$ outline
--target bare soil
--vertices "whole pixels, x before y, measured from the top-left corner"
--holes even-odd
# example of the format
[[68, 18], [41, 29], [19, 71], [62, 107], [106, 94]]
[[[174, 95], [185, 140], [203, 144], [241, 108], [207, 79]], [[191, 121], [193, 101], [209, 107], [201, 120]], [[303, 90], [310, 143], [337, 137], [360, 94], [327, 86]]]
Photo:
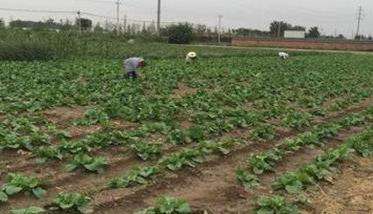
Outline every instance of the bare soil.
[[315, 188], [307, 193], [311, 200], [311, 205], [305, 208], [302, 213], [308, 214], [315, 213], [329, 214], [333, 213], [344, 214], [369, 214], [373, 213], [373, 157], [369, 157], [365, 158], [354, 156], [351, 160], [347, 160], [340, 168], [340, 173], [335, 175], [333, 183], [323, 183], [319, 188]]
[[77, 106], [73, 106], [75, 107], [55, 107], [44, 111], [44, 116], [51, 122], [59, 125], [64, 124], [69, 121], [75, 120], [76, 119], [83, 118], [85, 113], [87, 109], [87, 107]]
[[[47, 196], [41, 200], [37, 200], [29, 196], [20, 195], [11, 198], [9, 202], [4, 205], [0, 206], [0, 213], [10, 209], [12, 207], [43, 206], [51, 202], [58, 192], [65, 191], [76, 191], [86, 193], [92, 196], [97, 209], [96, 213], [129, 213], [152, 204], [155, 198], [161, 195], [166, 194], [183, 197], [189, 201], [194, 208], [201, 210], [212, 210], [218, 213], [227, 213], [236, 211], [241, 209], [241, 204], [244, 208], [250, 203], [249, 199], [235, 181], [235, 171], [238, 166], [245, 164], [246, 159], [249, 154], [266, 150], [274, 146], [276, 141], [270, 143], [263, 142], [254, 144], [249, 142], [244, 148], [240, 148], [225, 158], [217, 157], [213, 157], [205, 163], [194, 169], [190, 169], [184, 170], [178, 173], [171, 173], [159, 178], [154, 184], [149, 184], [148, 188], [137, 188], [110, 190], [105, 190], [106, 184], [110, 179], [123, 173], [136, 165], [145, 165], [149, 164], [138, 160], [134, 155], [117, 148], [110, 149], [99, 154], [109, 158], [110, 165], [104, 174], [88, 174], [80, 171], [72, 173], [65, 172], [63, 168], [64, 163], [41, 165], [29, 164], [29, 155], [23, 155], [17, 154], [10, 160], [15, 160], [17, 157], [17, 162], [6, 162], [5, 165], [11, 167], [20, 164], [23, 173], [49, 177], [49, 182], [46, 187], [48, 191]], [[83, 127], [85, 128], [67, 126], [66, 129], [78, 129], [77, 133], [74, 137], [81, 137], [86, 134], [98, 131], [100, 127]], [[239, 137], [247, 135], [247, 129], [239, 129], [226, 134]], [[63, 125], [68, 121], [76, 119], [73, 117], [66, 117], [58, 115], [55, 122], [59, 122]], [[276, 140], [295, 135], [297, 133], [283, 131], [283, 133], [278, 133]], [[346, 110], [349, 112], [356, 112], [365, 109], [366, 105], [359, 106]], [[345, 112], [333, 115], [333, 117], [340, 117], [346, 114]], [[151, 136], [156, 140], [162, 136]], [[132, 124], [129, 124], [126, 128], [133, 128]], [[187, 122], [185, 128], [191, 126]], [[316, 155], [312, 153], [310, 157]], [[10, 171], [6, 169], [4, 173]]]
[[261, 152], [272, 147], [270, 143], [261, 145], [253, 144], [247, 148], [236, 152], [225, 158], [220, 158], [202, 165], [203, 166], [193, 169], [187, 169], [171, 177], [166, 181], [160, 182], [153, 186], [148, 187], [141, 191], [135, 192], [128, 190], [122, 190], [122, 194], [123, 199], [115, 200], [120, 194], [117, 193], [121, 190], [115, 190], [116, 193], [105, 195], [114, 199], [115, 203], [106, 203], [103, 209], [98, 209], [98, 213], [132, 213], [144, 207], [151, 206], [159, 195], [167, 195], [182, 198], [188, 201], [195, 210], [205, 210], [209, 213], [249, 213], [253, 208], [253, 202], [256, 197], [272, 193], [271, 184], [278, 176], [290, 170], [294, 170], [311, 161], [325, 150], [335, 147], [354, 133], [360, 132], [363, 128], [355, 128], [341, 133], [338, 137], [332, 140], [323, 148], [306, 148], [295, 153], [286, 158], [279, 164], [274, 173], [269, 173], [261, 177], [262, 186], [251, 192], [246, 192], [236, 181], [235, 171], [238, 167], [246, 165], [246, 161], [250, 154]]
[[171, 97], [172, 98], [176, 99], [180, 99], [187, 96], [192, 95], [197, 93], [197, 89], [196, 88], [192, 88], [183, 83], [179, 83], [177, 89], [174, 89], [172, 94]]

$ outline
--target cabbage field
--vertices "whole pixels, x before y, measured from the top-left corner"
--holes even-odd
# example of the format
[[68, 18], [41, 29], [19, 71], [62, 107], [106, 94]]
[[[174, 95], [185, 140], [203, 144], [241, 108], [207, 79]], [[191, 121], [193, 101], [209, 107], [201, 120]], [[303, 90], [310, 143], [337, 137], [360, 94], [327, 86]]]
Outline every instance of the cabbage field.
[[[223, 213], [321, 213], [322, 203], [329, 202], [319, 197], [329, 195], [328, 190], [343, 180], [344, 169], [360, 168], [359, 161], [371, 166], [373, 149], [373, 55], [340, 53], [290, 52], [290, 60], [279, 60], [276, 51], [270, 50], [190, 47], [186, 46], [179, 52], [177, 46], [160, 45], [156, 48], [142, 50], [148, 65], [141, 71], [142, 77], [135, 80], [123, 79], [121, 60], [104, 57], [77, 57], [47, 61], [0, 61], [0, 213]], [[355, 175], [368, 185], [356, 194], [366, 192], [358, 208], [373, 213], [371, 191], [373, 173], [360, 170]], [[196, 50], [201, 57], [194, 63], [188, 64], [183, 61], [184, 51]], [[353, 209], [347, 202], [339, 205]]]

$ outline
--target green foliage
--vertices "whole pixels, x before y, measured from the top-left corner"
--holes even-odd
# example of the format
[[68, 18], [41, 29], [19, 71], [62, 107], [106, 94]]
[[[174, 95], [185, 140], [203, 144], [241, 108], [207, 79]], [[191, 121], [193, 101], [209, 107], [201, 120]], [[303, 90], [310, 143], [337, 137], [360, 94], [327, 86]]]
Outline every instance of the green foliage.
[[283, 197], [275, 195], [276, 196], [266, 197], [262, 197], [258, 199], [257, 203], [257, 207], [254, 211], [258, 214], [270, 214], [268, 213], [277, 214], [295, 214], [299, 213], [299, 212], [296, 206], [292, 204], [287, 203], [285, 199]]
[[8, 200], [8, 196], [5, 192], [1, 191], [0, 192], [0, 202], [7, 202]]
[[319, 31], [318, 27], [316, 26], [312, 27], [311, 27], [308, 32], [306, 36], [309, 38], [316, 38], [320, 37], [321, 33]]
[[174, 44], [188, 44], [192, 41], [193, 37], [193, 27], [191, 24], [187, 23], [178, 23], [180, 24], [176, 24], [168, 26], [161, 30], [163, 35], [168, 37], [168, 42]]
[[0, 150], [5, 150], [5, 149], [9, 150], [22, 149], [31, 151], [38, 146], [51, 144], [50, 143], [51, 136], [47, 134], [42, 132], [38, 126], [42, 126], [45, 125], [43, 121], [38, 121], [42, 119], [35, 117], [15, 117], [11, 115], [5, 119], [0, 127]]
[[104, 124], [108, 123], [109, 119], [109, 116], [101, 109], [97, 109], [93, 108], [95, 109], [90, 109], [85, 112], [84, 119], [79, 119], [74, 122], [74, 125], [79, 125], [88, 126], [98, 124]]
[[352, 114], [352, 115], [347, 117], [341, 122], [341, 126], [346, 127], [350, 127], [362, 124], [366, 119], [364, 115], [356, 114]]
[[167, 140], [169, 143], [179, 145], [185, 143], [186, 139], [186, 135], [185, 134], [182, 130], [177, 129], [173, 129], [175, 130], [170, 131], [167, 137]]
[[330, 170], [332, 166], [337, 162], [345, 158], [350, 152], [350, 148], [348, 144], [344, 144], [337, 149], [327, 152], [322, 155], [317, 157], [313, 162], [305, 166], [294, 172], [289, 172], [281, 176], [273, 183], [272, 187], [276, 190], [283, 189], [290, 193], [294, 194], [299, 192], [306, 186], [315, 183], [315, 181], [324, 180], [328, 180], [331, 174]]
[[141, 167], [136, 167], [132, 169], [127, 173], [127, 174], [122, 177], [115, 178], [110, 181], [108, 185], [111, 188], [117, 188], [128, 187], [136, 185], [142, 185], [147, 183], [147, 179], [151, 178], [155, 175], [159, 173], [159, 168], [155, 167], [147, 167], [139, 168]]
[[[38, 158], [45, 160], [73, 159], [70, 168], [97, 171], [101, 171], [106, 161], [92, 157], [92, 152], [96, 153], [114, 147], [128, 148], [144, 160], [156, 160], [148, 163], [163, 173], [167, 170], [181, 170], [187, 167], [193, 167], [210, 158], [212, 154], [225, 156], [237, 149], [247, 146], [245, 132], [252, 130], [254, 140], [273, 140], [275, 136], [275, 126], [269, 123], [280, 120], [293, 129], [304, 129], [311, 120], [317, 123], [333, 116], [322, 104], [329, 98], [340, 100], [338, 106], [343, 109], [371, 97], [370, 91], [372, 59], [367, 56], [354, 56], [346, 54], [292, 53], [295, 60], [284, 63], [277, 60], [275, 51], [212, 48], [191, 46], [171, 46], [138, 42], [134, 45], [127, 44], [118, 38], [101, 37], [87, 33], [84, 37], [73, 34], [55, 34], [43, 32], [46, 39], [41, 39], [55, 49], [59, 57], [67, 53], [72, 57], [68, 60], [21, 62], [3, 61], [0, 65], [0, 121], [0, 148], [15, 152], [19, 150], [29, 150]], [[81, 125], [97, 124], [92, 128], [101, 127], [102, 131], [85, 136], [81, 139], [71, 139], [67, 133], [60, 133], [40, 118], [49, 117], [44, 111], [58, 106], [89, 106]], [[371, 115], [364, 118], [359, 114], [342, 122], [314, 127], [309, 131], [274, 147], [286, 153], [296, 151], [307, 145], [323, 145], [326, 138], [334, 136], [344, 128], [362, 124], [373, 119]], [[121, 78], [122, 62], [119, 58], [141, 54], [149, 62], [143, 71], [143, 77], [135, 81], [129, 81]], [[262, 153], [252, 159], [254, 167], [246, 169], [248, 175], [255, 174], [252, 169], [259, 173], [273, 170], [284, 155]], [[141, 170], [122, 175], [115, 185], [120, 186], [139, 185], [154, 178]], [[189, 51], [196, 51], [201, 58], [197, 63], [186, 65], [182, 58]], [[33, 37], [40, 39], [43, 35], [33, 31], [28, 33], [21, 31], [11, 36], [29, 40]], [[307, 173], [322, 178], [325, 171], [319, 172], [320, 166], [307, 167]], [[245, 141], [242, 145], [210, 139], [219, 139], [226, 136]], [[354, 149], [365, 155], [369, 154], [369, 145], [355, 143]], [[159, 135], [173, 145], [155, 144], [147, 140]], [[255, 178], [241, 174], [241, 182], [254, 183]], [[0, 200], [7, 201], [8, 194], [0, 191]], [[0, 32], [2, 40], [7, 41], [11, 39]], [[164, 157], [157, 163], [161, 150]], [[190, 143], [187, 150], [182, 150], [186, 143]], [[182, 124], [184, 120], [192, 124]], [[39, 120], [33, 117], [40, 114]], [[67, 127], [73, 124], [60, 124]]]
[[317, 127], [317, 131], [316, 132], [319, 138], [328, 138], [336, 136], [338, 132], [342, 127], [342, 126], [338, 124], [333, 123], [331, 124], [321, 125]]
[[270, 125], [264, 124], [261, 125], [255, 128], [251, 134], [251, 138], [254, 140], [273, 140], [275, 137], [275, 132], [274, 128]]
[[92, 150], [91, 149], [87, 143], [82, 141], [77, 141], [73, 142], [67, 141], [63, 141], [58, 147], [58, 151], [63, 154], [76, 154], [87, 153]]
[[35, 150], [34, 151], [36, 155], [39, 159], [38, 162], [40, 163], [44, 163], [49, 160], [62, 160], [63, 156], [59, 150], [57, 148], [53, 147], [41, 147]]
[[14, 173], [9, 173], [7, 176], [7, 181], [1, 188], [0, 194], [0, 198], [3, 202], [7, 201], [8, 196], [11, 196], [21, 192], [28, 192], [32, 194], [36, 197], [39, 198], [43, 197], [46, 193], [46, 192], [42, 187], [42, 182], [37, 178], [20, 174]]
[[227, 155], [230, 153], [234, 146], [235, 146], [236, 142], [230, 141], [221, 141], [217, 142], [211, 141], [203, 141], [199, 143], [199, 145], [198, 150], [201, 151], [201, 154], [204, 155], [212, 154]]
[[205, 132], [203, 128], [204, 127], [199, 126], [195, 126], [190, 128], [187, 130], [187, 135], [191, 140], [199, 142], [198, 141], [204, 140], [205, 136]]
[[184, 166], [195, 167], [197, 163], [201, 163], [203, 162], [203, 158], [204, 156], [202, 152], [198, 150], [188, 149], [184, 149], [182, 152], [170, 155], [169, 157], [164, 158], [160, 161], [161, 165], [165, 166], [166, 167], [170, 170], [175, 171], [180, 169], [184, 167]]
[[135, 151], [138, 157], [139, 156], [142, 160], [146, 161], [147, 160], [154, 159], [160, 155], [161, 154], [160, 145], [156, 144], [149, 144], [141, 142], [137, 142], [131, 146]]
[[73, 171], [79, 168], [81, 168], [85, 169], [90, 172], [102, 173], [104, 170], [104, 169], [108, 164], [106, 158], [102, 157], [92, 157], [86, 154], [81, 153], [74, 156], [73, 160], [70, 163], [66, 165], [66, 170], [69, 171]]
[[21, 42], [10, 42], [8, 43], [0, 42], [0, 60], [18, 60], [22, 61], [41, 60], [50, 60], [55, 58], [56, 56], [56, 51], [52, 48], [45, 45], [44, 43], [36, 41], [25, 41]]
[[167, 134], [170, 130], [170, 128], [166, 123], [162, 122], [157, 122], [159, 123], [148, 123], [143, 126], [142, 130], [145, 132], [150, 133], [154, 133], [158, 132], [163, 134]]
[[367, 157], [373, 155], [373, 130], [371, 129], [369, 129], [363, 133], [352, 138], [348, 142], [355, 151], [364, 157]]
[[250, 174], [247, 172], [243, 170], [240, 169], [236, 171], [236, 180], [245, 187], [246, 190], [252, 189], [253, 188], [259, 186], [259, 179], [256, 175]]
[[54, 200], [54, 204], [59, 208], [64, 211], [71, 211], [85, 214], [89, 213], [93, 213], [93, 210], [90, 204], [91, 199], [89, 197], [82, 195], [78, 193], [72, 193], [67, 192], [63, 193], [59, 193], [57, 197]]
[[40, 207], [31, 206], [31, 207], [20, 209], [15, 209], [11, 210], [11, 213], [14, 214], [35, 214], [46, 213], [46, 210]]
[[310, 121], [311, 117], [310, 114], [306, 113], [298, 112], [292, 112], [288, 114], [287, 114], [283, 120], [283, 122], [286, 126], [294, 128], [299, 130], [305, 127], [311, 126], [310, 125]]
[[136, 213], [138, 214], [185, 214], [192, 213], [192, 211], [188, 203], [184, 200], [171, 197], [164, 196], [157, 199], [155, 206], [156, 207], [151, 207], [139, 212]]
[[249, 163], [252, 168], [254, 173], [257, 174], [261, 174], [265, 172], [273, 170], [277, 162], [282, 159], [285, 153], [283, 150], [275, 148], [275, 149], [270, 150], [258, 155], [252, 155], [249, 159]]

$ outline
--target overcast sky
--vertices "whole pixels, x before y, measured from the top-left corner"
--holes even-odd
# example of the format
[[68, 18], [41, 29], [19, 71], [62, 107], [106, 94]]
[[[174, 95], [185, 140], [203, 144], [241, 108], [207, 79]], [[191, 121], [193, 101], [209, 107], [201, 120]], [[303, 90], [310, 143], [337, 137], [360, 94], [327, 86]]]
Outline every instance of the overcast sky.
[[[349, 37], [356, 31], [357, 7], [362, 4], [364, 11], [364, 18], [361, 29], [362, 33], [373, 35], [373, 0], [229, 0], [162, 0], [162, 19], [165, 21], [189, 21], [195, 23], [203, 23], [214, 27], [217, 23], [217, 17], [219, 14], [223, 15], [223, 25], [226, 27], [244, 27], [255, 28], [263, 30], [268, 29], [269, 23], [273, 20], [284, 20], [293, 24], [308, 26], [319, 26], [322, 32], [328, 34], [342, 33]], [[114, 0], [4, 0], [0, 0], [0, 8], [7, 8], [33, 9], [46, 10], [67, 10], [75, 11], [80, 10], [105, 16], [115, 17], [115, 7]], [[155, 20], [157, 0], [124, 0], [121, 9], [121, 16], [127, 15], [128, 19], [145, 20]], [[11, 12], [0, 11], [0, 16], [7, 20], [21, 18], [21, 19], [44, 20], [50, 17], [58, 19], [67, 17], [73, 19], [74, 15], [61, 15], [41, 13]], [[105, 19], [96, 19], [94, 20], [104, 22]], [[102, 1], [108, 1], [108, 3], [102, 3]]]

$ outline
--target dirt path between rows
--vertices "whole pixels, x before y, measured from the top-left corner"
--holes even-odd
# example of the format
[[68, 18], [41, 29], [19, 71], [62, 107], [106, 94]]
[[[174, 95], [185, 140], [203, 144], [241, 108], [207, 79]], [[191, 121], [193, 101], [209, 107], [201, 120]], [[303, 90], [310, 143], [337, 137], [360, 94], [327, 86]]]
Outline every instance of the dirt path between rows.
[[[48, 181], [52, 184], [48, 190], [48, 196], [40, 200], [38, 200], [20, 195], [17, 197], [11, 198], [9, 205], [13, 207], [17, 207], [21, 205], [38, 205], [42, 206], [49, 202], [58, 192], [65, 191], [79, 191], [89, 193], [97, 191], [97, 188], [101, 188], [106, 185], [107, 181], [111, 178], [120, 174], [132, 167], [137, 163], [128, 160], [135, 160], [134, 156], [131, 158], [126, 155], [123, 157], [119, 157], [116, 162], [111, 165], [110, 166], [104, 175], [94, 175], [96, 174], [87, 175], [83, 173], [55, 173], [52, 179]], [[193, 171], [186, 171], [176, 175], [177, 176], [189, 178], [190, 176], [194, 174], [198, 175], [200, 172], [204, 172], [206, 168], [217, 168], [217, 172], [221, 167], [229, 169], [223, 165], [220, 166], [221, 163], [219, 159], [218, 161], [207, 163], [201, 166], [201, 170]], [[234, 152], [232, 161], [228, 160], [226, 164], [231, 165], [236, 163], [237, 161], [242, 162], [248, 153], [254, 150], [248, 146], [243, 151]], [[364, 102], [357, 106], [350, 108], [331, 116], [329, 119], [333, 119], [344, 116], [346, 114], [352, 112], [358, 112], [366, 108], [367, 104]], [[52, 166], [52, 171], [50, 167], [45, 167], [37, 174], [51, 174], [54, 172], [61, 172], [61, 166]], [[121, 197], [125, 191], [125, 195], [134, 193], [134, 198], [132, 200], [139, 201], [134, 190], [125, 190], [118, 190]], [[172, 188], [176, 183], [170, 182], [167, 188], [160, 186], [160, 188], [166, 190]], [[108, 196], [102, 196], [114, 202], [118, 200], [110, 195]], [[273, 144], [268, 144], [260, 148], [267, 149], [273, 146]], [[9, 210], [10, 207], [4, 205], [0, 210]], [[35, 172], [35, 168], [29, 168], [24, 170], [26, 171]], [[116, 151], [112, 151], [114, 156], [119, 155]], [[220, 182], [219, 179], [213, 179], [217, 182]], [[218, 177], [225, 176], [224, 175], [217, 175]], [[158, 191], [154, 191], [155, 194], [158, 194]], [[208, 169], [205, 173], [209, 173]], [[210, 175], [214, 175], [212, 171]], [[229, 171], [228, 174], [233, 175]], [[288, 136], [282, 136], [283, 138]], [[259, 147], [254, 149], [260, 149]], [[184, 172], [187, 175], [183, 175]], [[138, 204], [142, 206], [144, 204]], [[149, 200], [152, 201], [151, 197]]]
[[319, 148], [315, 149], [309, 148], [305, 148], [286, 158], [280, 163], [276, 169], [276, 173], [271, 173], [267, 174], [261, 178], [262, 186], [256, 190], [246, 193], [236, 181], [235, 172], [238, 166], [245, 165], [248, 155], [255, 153], [264, 151], [268, 145], [258, 148], [251, 148], [250, 152], [247, 151], [234, 154], [224, 159], [218, 160], [215, 164], [211, 163], [207, 163], [197, 169], [189, 169], [185, 170], [175, 178], [176, 182], [164, 182], [163, 184], [152, 187], [138, 195], [135, 194], [119, 202], [113, 208], [106, 207], [98, 213], [132, 213], [144, 207], [150, 206], [154, 203], [155, 199], [161, 195], [167, 195], [182, 198], [188, 201], [195, 210], [206, 210], [210, 213], [219, 214], [249, 212], [253, 209], [252, 202], [258, 196], [265, 194], [270, 194], [272, 190], [270, 186], [276, 177], [289, 170], [293, 170], [313, 160], [317, 155], [321, 154], [324, 150], [335, 147], [350, 136], [361, 131], [363, 128], [354, 128], [349, 130], [346, 130], [334, 139], [329, 141], [323, 149]]
[[307, 194], [312, 201], [310, 206], [301, 212], [305, 214], [320, 213], [357, 214], [369, 214], [373, 213], [373, 157], [362, 158], [362, 157], [355, 156], [350, 160], [345, 161], [340, 168], [341, 172], [335, 176], [333, 184], [327, 183], [323, 183], [319, 188], [310, 190]]

